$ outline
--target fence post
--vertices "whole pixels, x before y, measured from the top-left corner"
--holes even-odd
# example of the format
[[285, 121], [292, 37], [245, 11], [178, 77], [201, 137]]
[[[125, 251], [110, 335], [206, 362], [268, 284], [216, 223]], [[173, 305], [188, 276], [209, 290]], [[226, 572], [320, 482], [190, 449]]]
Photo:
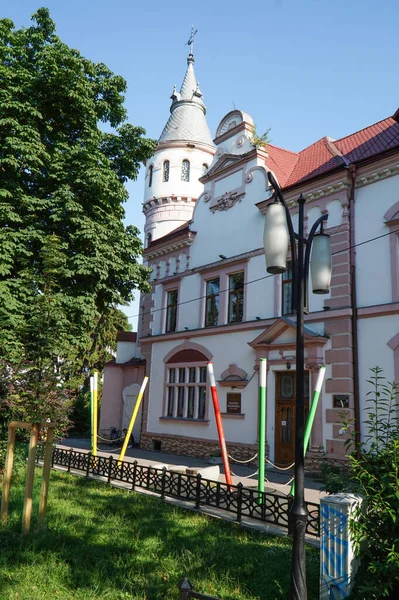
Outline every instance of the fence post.
[[107, 478], [108, 483], [109, 485], [111, 481], [112, 471], [113, 456], [111, 455], [110, 454], [108, 461], [108, 480]]
[[151, 488], [150, 487], [151, 468], [152, 467], [148, 467], [147, 470], [147, 489]]
[[133, 464], [134, 464], [133, 473], [133, 480], [131, 489], [134, 491], [135, 489], [136, 480], [137, 470], [138, 461], [136, 459]]
[[351, 538], [348, 523], [351, 518], [356, 518], [356, 513], [362, 506], [364, 500], [363, 496], [347, 493], [340, 493], [320, 499], [320, 600], [326, 600], [334, 597], [347, 598], [350, 594], [356, 572], [360, 563], [355, 557], [354, 544]]
[[69, 450], [68, 463], [67, 472], [70, 473], [71, 468], [72, 454], [73, 450], [71, 447]]
[[91, 461], [92, 453], [90, 452], [88, 452], [87, 456], [88, 458], [86, 470], [86, 477], [89, 477], [90, 469], [91, 465]]
[[191, 595], [190, 594], [190, 593], [193, 589], [193, 587], [189, 580], [185, 577], [184, 577], [182, 581], [179, 582], [178, 586], [179, 592], [179, 596], [178, 600], [190, 600]]
[[161, 499], [163, 499], [164, 501], [165, 496], [166, 478], [166, 474], [167, 470], [166, 467], [163, 467], [162, 471], [161, 484]]
[[195, 508], [199, 509], [200, 508], [201, 488], [201, 483], [202, 477], [200, 473], [198, 473], [196, 477], [196, 491]]
[[237, 522], [239, 523], [241, 522], [242, 504], [242, 493], [243, 485], [240, 481], [237, 486]]

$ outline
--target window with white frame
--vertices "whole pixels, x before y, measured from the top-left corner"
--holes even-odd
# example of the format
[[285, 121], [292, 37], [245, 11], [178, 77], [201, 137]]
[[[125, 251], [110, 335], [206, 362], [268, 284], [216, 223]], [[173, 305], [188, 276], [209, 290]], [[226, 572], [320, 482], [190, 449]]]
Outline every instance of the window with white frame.
[[170, 162], [169, 160], [165, 160], [163, 164], [163, 181], [168, 183], [169, 179], [170, 166]]
[[189, 160], [185, 159], [182, 162], [181, 179], [182, 181], [189, 182], [190, 180], [190, 164]]
[[168, 364], [166, 380], [166, 416], [171, 418], [204, 420], [206, 417], [207, 401], [207, 369], [206, 364], [198, 364], [188, 363], [184, 366], [178, 365]]
[[240, 322], [243, 320], [244, 308], [244, 272], [240, 272], [229, 276], [228, 309], [228, 323]]
[[178, 289], [174, 289], [167, 291], [166, 304], [166, 315], [165, 332], [168, 333], [176, 331], [177, 319], [178, 293]]
[[220, 283], [220, 278], [218, 277], [206, 281], [206, 289], [205, 312], [205, 325], [206, 327], [218, 325], [219, 307]]

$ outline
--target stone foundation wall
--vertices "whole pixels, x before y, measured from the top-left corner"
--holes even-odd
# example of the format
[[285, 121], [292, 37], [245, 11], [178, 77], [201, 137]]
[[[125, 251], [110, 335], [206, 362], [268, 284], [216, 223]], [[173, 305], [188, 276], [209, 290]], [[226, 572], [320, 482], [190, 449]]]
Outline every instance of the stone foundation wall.
[[334, 457], [321, 452], [310, 451], [306, 454], [305, 463], [305, 471], [310, 474], [314, 473], [318, 475], [321, 471], [321, 465], [326, 462], [330, 465], [336, 467], [342, 468], [343, 471], [346, 471], [348, 467], [348, 463], [347, 459]]
[[[212, 456], [220, 456], [220, 447], [218, 443], [204, 440], [198, 440], [190, 438], [167, 436], [152, 434], [142, 434], [140, 441], [140, 448], [147, 450], [158, 450], [170, 454], [185, 455], [204, 459], [208, 459]], [[258, 451], [257, 445], [247, 445], [226, 443], [229, 455], [240, 461], [246, 461], [253, 457]], [[247, 464], [253, 465], [257, 465], [257, 458]]]

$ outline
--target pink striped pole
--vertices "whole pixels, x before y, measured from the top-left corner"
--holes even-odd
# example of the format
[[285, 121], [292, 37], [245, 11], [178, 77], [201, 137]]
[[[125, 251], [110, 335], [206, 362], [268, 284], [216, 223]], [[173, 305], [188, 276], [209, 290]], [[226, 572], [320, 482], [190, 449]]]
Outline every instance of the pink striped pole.
[[219, 404], [214, 373], [212, 362], [208, 362], [207, 366], [212, 397], [218, 434], [221, 450], [224, 469], [226, 482], [228, 485], [232, 485], [232, 481], [226, 445], [225, 438]]

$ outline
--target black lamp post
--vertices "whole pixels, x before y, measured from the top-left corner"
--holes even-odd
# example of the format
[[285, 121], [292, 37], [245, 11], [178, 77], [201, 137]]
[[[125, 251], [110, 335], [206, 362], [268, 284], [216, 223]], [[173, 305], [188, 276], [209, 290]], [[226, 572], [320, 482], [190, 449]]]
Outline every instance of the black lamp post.
[[[298, 233], [294, 232], [291, 216], [281, 190], [272, 174], [268, 171], [268, 179], [274, 190], [274, 201], [267, 206], [265, 217], [264, 243], [267, 271], [272, 274], [280, 274], [286, 271], [288, 247], [290, 243], [292, 267], [292, 309], [296, 311], [297, 323], [296, 350], [296, 398], [295, 431], [295, 494], [289, 517], [293, 537], [290, 600], [307, 600], [305, 552], [305, 537], [307, 514], [304, 496], [304, 314], [305, 296], [308, 284], [309, 264], [311, 269], [313, 292], [319, 294], [325, 294], [329, 292], [331, 276], [331, 262], [330, 237], [323, 232], [323, 223], [329, 215], [322, 215], [312, 227], [308, 237], [304, 238], [304, 210], [305, 198], [301, 195], [298, 200], [299, 210]], [[320, 233], [315, 235], [319, 225]]]

